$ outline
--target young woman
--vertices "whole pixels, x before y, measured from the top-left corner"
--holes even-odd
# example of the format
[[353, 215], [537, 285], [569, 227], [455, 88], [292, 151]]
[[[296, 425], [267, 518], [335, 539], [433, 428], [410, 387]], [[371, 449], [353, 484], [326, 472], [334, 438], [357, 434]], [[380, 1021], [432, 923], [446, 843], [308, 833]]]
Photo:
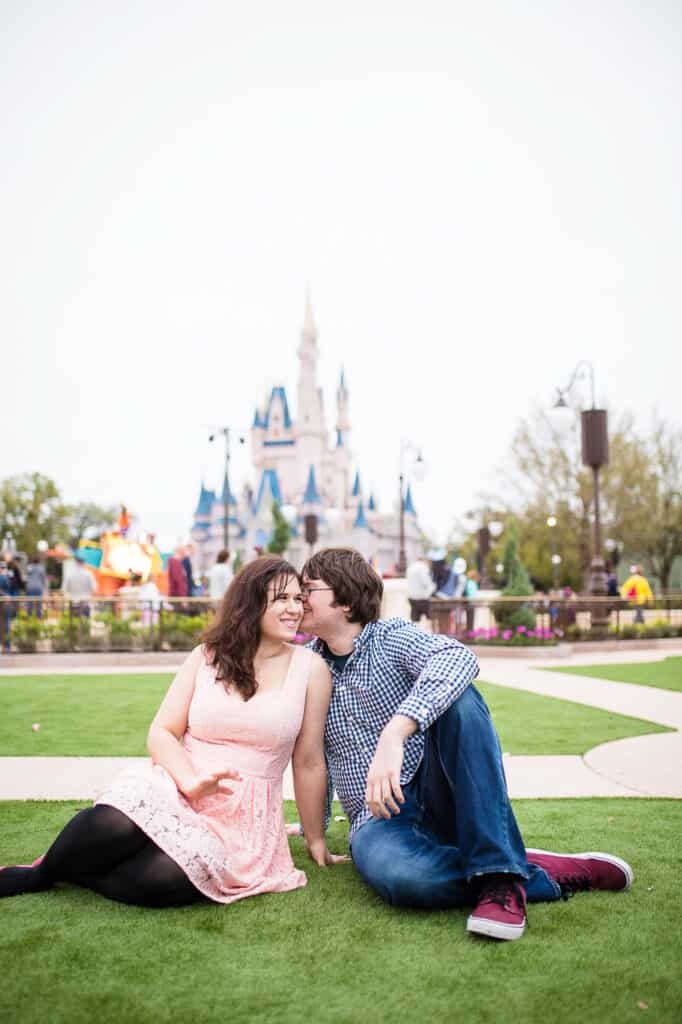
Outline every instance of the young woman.
[[46, 890], [65, 880], [121, 902], [153, 907], [178, 906], [206, 898], [223, 904], [264, 892], [283, 892], [306, 885], [305, 875], [292, 863], [282, 812], [282, 776], [292, 752], [296, 796], [310, 857], [320, 866], [347, 859], [329, 854], [323, 835], [327, 777], [323, 751], [323, 732], [331, 691], [330, 673], [322, 657], [292, 644], [303, 613], [300, 579], [291, 565], [278, 557], [266, 556], [247, 564], [229, 586], [215, 621], [180, 669], [151, 724], [147, 741], [153, 764], [122, 773], [92, 807], [80, 812], [69, 822], [42, 859], [33, 865], [0, 869], [0, 897]]

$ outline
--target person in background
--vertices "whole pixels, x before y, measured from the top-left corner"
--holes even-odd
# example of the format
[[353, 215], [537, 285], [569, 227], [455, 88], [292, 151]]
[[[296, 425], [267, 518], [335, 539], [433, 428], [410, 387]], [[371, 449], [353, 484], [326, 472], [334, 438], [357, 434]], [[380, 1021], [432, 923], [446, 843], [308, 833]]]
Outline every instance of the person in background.
[[151, 576], [139, 588], [138, 599], [141, 605], [141, 620], [144, 628], [148, 628], [157, 625], [159, 617], [159, 611], [162, 601], [161, 594], [158, 587]]
[[[3, 607], [1, 611], [0, 628], [2, 629], [3, 647], [8, 650], [10, 646], [11, 606], [10, 602], [3, 602]], [[7, 563], [3, 558], [0, 562], [0, 598], [7, 598], [11, 596], [9, 575]]]
[[188, 596], [187, 578], [183, 564], [183, 559], [185, 556], [185, 551], [182, 546], [178, 546], [175, 551], [175, 554], [168, 559], [167, 567], [168, 575], [168, 596], [172, 598], [179, 598]]
[[197, 587], [193, 575], [193, 569], [191, 556], [194, 552], [194, 548], [191, 544], [184, 547], [184, 553], [182, 557], [182, 564], [185, 574], [187, 582], [187, 595], [190, 597], [196, 596]]
[[219, 551], [216, 559], [216, 563], [212, 566], [207, 575], [208, 579], [208, 595], [210, 599], [217, 602], [222, 599], [233, 577], [233, 573], [229, 563], [229, 551], [224, 548]]
[[607, 576], [607, 596], [612, 597], [618, 597], [620, 596], [617, 577], [613, 567], [610, 562], [605, 562], [605, 569]]
[[20, 564], [13, 556], [8, 562], [8, 572], [10, 583], [11, 596], [17, 597], [23, 593], [25, 588], [25, 582], [22, 573]]
[[450, 574], [450, 570], [446, 563], [446, 553], [445, 549], [439, 548], [437, 549], [431, 549], [428, 553], [428, 558], [431, 564], [431, 572], [435, 587], [436, 592], [440, 590], [446, 583]]
[[419, 556], [408, 566], [406, 572], [407, 590], [412, 622], [418, 623], [423, 615], [429, 618], [429, 601], [436, 588], [429, 566], [429, 560], [425, 557]]
[[653, 601], [653, 594], [649, 582], [643, 574], [641, 566], [633, 565], [630, 570], [631, 575], [625, 580], [620, 589], [621, 596], [631, 602], [635, 608], [634, 623], [644, 623], [644, 605], [648, 602]]
[[85, 566], [83, 558], [76, 553], [75, 558], [75, 565], [69, 573], [63, 586], [63, 594], [71, 603], [71, 614], [76, 617], [89, 617], [90, 613], [89, 599], [92, 595], [96, 587], [95, 580], [93, 576]]
[[[478, 594], [480, 577], [477, 570], [471, 569], [466, 575], [463, 595], [470, 603]], [[475, 608], [473, 604], [468, 604], [466, 610], [467, 628], [470, 632], [474, 628]]]
[[[26, 593], [27, 597], [43, 598], [48, 589], [48, 582], [45, 567], [39, 555], [35, 554], [29, 560], [26, 576]], [[42, 616], [42, 601], [27, 602], [26, 611], [28, 615], [35, 615], [40, 619]]]

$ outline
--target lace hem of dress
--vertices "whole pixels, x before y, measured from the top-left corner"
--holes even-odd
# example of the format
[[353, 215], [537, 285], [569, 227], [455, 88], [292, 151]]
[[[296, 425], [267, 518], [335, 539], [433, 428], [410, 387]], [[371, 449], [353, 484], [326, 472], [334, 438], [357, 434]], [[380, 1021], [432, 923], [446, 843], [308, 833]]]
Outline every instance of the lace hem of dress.
[[133, 770], [121, 774], [108, 789], [99, 796], [96, 802], [108, 804], [122, 811], [158, 846], [180, 866], [194, 886], [212, 901], [227, 903], [263, 892], [281, 892], [304, 886], [307, 880], [303, 872], [295, 868], [289, 857], [289, 864], [273, 864], [274, 873], [267, 878], [241, 879], [231, 870], [226, 858], [226, 850], [215, 831], [189, 804], [178, 791], [173, 781], [163, 768], [155, 766], [143, 771]]

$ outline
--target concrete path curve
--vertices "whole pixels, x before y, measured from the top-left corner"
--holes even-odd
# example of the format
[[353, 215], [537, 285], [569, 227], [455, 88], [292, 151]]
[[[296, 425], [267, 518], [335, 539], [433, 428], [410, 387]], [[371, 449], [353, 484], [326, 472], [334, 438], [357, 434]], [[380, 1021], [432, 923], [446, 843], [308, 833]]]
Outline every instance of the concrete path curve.
[[[523, 793], [518, 792], [512, 795], [551, 795], [539, 791], [546, 785], [553, 789], [552, 795], [607, 795], [598, 792], [600, 785], [612, 790], [612, 795], [618, 795], [617, 790], [628, 790], [620, 795], [682, 798], [682, 693], [643, 686], [550, 671], [557, 663], [516, 663], [512, 666], [507, 660], [490, 658], [483, 661], [480, 674], [487, 682], [566, 700], [649, 721], [675, 729], [674, 733], [661, 733], [623, 739], [603, 744], [589, 751], [581, 758], [566, 760], [563, 769], [559, 763], [552, 766], [548, 758], [529, 758], [528, 772], [541, 775], [536, 784], [529, 776], [523, 781]], [[569, 658], [570, 664], [612, 664], [653, 661], [682, 652], [682, 646], [679, 652], [632, 652], [638, 656], [625, 659], [621, 652], [605, 653], [600, 657], [580, 655]], [[510, 765], [510, 790], [514, 791], [522, 779], [514, 778], [514, 766]], [[565, 788], [576, 792], [554, 793], [563, 776]], [[546, 770], [550, 772], [552, 780], [542, 778]], [[536, 792], [529, 792], [535, 784]]]

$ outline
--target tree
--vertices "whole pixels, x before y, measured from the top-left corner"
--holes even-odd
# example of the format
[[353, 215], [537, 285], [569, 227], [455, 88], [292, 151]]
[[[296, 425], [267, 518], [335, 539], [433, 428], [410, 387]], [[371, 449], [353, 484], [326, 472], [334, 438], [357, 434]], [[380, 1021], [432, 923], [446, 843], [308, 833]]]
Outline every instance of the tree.
[[[535, 409], [516, 429], [508, 458], [501, 471], [507, 510], [518, 517], [520, 553], [532, 577], [547, 588], [552, 584], [551, 554], [561, 554], [560, 582], [579, 590], [587, 581], [593, 541], [593, 479], [590, 469], [582, 465], [578, 410], [567, 430], [559, 430], [545, 410]], [[609, 443], [611, 460], [600, 472], [602, 536], [620, 542], [628, 561], [644, 561], [667, 589], [674, 561], [682, 552], [682, 435], [658, 420], [648, 435], [637, 432], [632, 415], [611, 416]], [[555, 527], [546, 527], [550, 515], [557, 520]]]
[[76, 549], [81, 538], [94, 540], [108, 530], [114, 528], [117, 520], [117, 510], [115, 506], [104, 507], [92, 502], [81, 502], [68, 507], [65, 524], [68, 531], [68, 542], [71, 548]]
[[0, 483], [0, 540], [9, 534], [18, 550], [31, 554], [35, 553], [39, 541], [45, 541], [51, 546], [58, 542], [68, 542], [68, 530], [65, 523], [69, 508], [63, 503], [59, 489], [52, 479], [39, 473], [22, 474], [7, 478]]
[[273, 527], [273, 533], [267, 547], [268, 552], [276, 554], [283, 554], [287, 549], [289, 545], [291, 537], [291, 529], [286, 519], [282, 513], [278, 502], [274, 500], [272, 505]]
[[639, 478], [635, 477], [629, 480], [630, 503], [628, 510], [640, 531], [632, 537], [633, 548], [640, 550], [665, 592], [669, 589], [673, 564], [676, 558], [682, 555], [682, 431], [671, 428], [658, 419], [648, 440], [646, 448], [648, 463]]

